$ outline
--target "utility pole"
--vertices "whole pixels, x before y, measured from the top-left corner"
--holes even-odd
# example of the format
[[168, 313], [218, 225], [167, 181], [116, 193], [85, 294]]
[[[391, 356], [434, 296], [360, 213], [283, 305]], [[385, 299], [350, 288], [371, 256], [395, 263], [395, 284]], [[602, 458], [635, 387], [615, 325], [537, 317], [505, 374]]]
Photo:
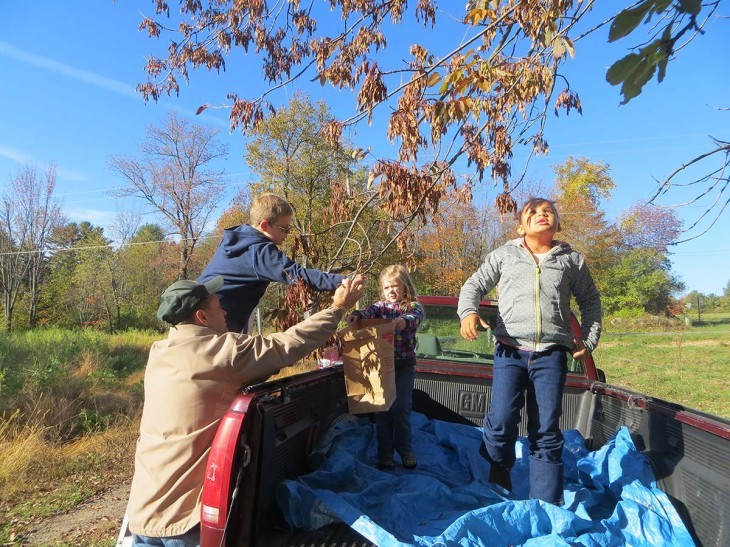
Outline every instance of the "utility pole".
[[700, 295], [698, 291], [696, 298], [697, 300], [698, 324], [699, 323], [701, 322], [701, 316], [700, 299]]

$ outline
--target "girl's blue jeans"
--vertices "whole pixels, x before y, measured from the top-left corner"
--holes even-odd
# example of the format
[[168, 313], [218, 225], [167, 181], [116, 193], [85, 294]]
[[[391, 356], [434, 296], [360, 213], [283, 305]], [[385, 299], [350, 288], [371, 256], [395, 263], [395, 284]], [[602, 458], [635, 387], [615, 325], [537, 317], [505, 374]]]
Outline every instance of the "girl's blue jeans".
[[515, 448], [522, 408], [526, 407], [528, 439], [530, 444], [530, 497], [558, 504], [562, 503], [563, 483], [562, 451], [564, 442], [559, 423], [562, 412], [562, 400], [565, 380], [567, 373], [567, 349], [560, 345], [541, 352], [526, 351], [499, 343], [495, 348], [493, 385], [489, 411], [484, 421], [484, 442], [488, 457], [491, 463], [510, 469], [515, 461]]
[[378, 457], [380, 461], [386, 461], [392, 458], [394, 449], [402, 456], [412, 454], [411, 412], [412, 408], [412, 396], [415, 374], [415, 358], [411, 359], [396, 359], [395, 367], [396, 398], [389, 410], [377, 413], [375, 417], [378, 446]]

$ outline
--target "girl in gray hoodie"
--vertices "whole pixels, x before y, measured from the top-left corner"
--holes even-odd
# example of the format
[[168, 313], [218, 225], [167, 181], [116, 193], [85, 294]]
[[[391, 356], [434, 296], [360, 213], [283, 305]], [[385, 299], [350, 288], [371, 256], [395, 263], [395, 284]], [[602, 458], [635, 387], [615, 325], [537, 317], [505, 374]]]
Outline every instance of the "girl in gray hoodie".
[[[521, 209], [518, 231], [521, 237], [506, 243], [489, 254], [482, 265], [465, 283], [460, 292], [458, 309], [462, 336], [468, 340], [477, 339], [477, 324], [486, 325], [478, 315], [479, 301], [496, 286], [498, 290], [499, 312], [493, 332], [496, 339], [490, 408], [484, 422], [483, 444], [479, 451], [490, 463], [490, 481], [511, 491], [510, 470], [515, 461], [515, 446], [522, 407], [526, 405], [528, 437], [530, 445], [530, 497], [561, 505], [563, 501], [562, 433], [559, 427], [569, 351], [575, 359], [583, 359], [597, 346], [601, 330], [601, 308], [600, 297], [583, 257], [566, 243], [553, 239], [561, 227], [554, 202], [541, 198], [530, 198]], [[581, 339], [574, 339], [570, 323], [570, 302], [572, 295], [576, 299], [581, 318]]]

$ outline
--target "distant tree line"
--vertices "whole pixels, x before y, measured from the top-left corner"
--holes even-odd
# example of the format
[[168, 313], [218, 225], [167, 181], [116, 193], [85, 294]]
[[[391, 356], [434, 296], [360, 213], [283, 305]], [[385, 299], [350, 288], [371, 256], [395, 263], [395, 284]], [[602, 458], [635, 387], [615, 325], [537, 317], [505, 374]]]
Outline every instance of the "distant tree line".
[[[100, 328], [111, 331], [128, 328], [160, 328], [155, 313], [161, 291], [177, 278], [197, 278], [218, 244], [223, 228], [247, 222], [249, 196], [268, 190], [282, 194], [295, 208], [294, 231], [283, 247], [288, 254], [307, 266], [338, 272], [362, 271], [373, 275], [373, 298], [377, 273], [384, 264], [399, 262], [409, 265], [421, 294], [457, 295], [463, 282], [479, 266], [486, 253], [517, 234], [514, 218], [500, 218], [493, 205], [477, 204], [468, 199], [469, 188], [450, 183], [415, 205], [391, 187], [385, 189], [368, 177], [364, 163], [371, 154], [353, 146], [332, 146], [318, 130], [330, 115], [326, 105], [296, 94], [289, 105], [257, 126], [247, 144], [246, 162], [256, 176], [209, 228], [221, 199], [224, 173], [210, 169], [214, 159], [226, 155], [214, 132], [171, 114], [160, 127], [150, 127], [136, 157], [112, 156], [109, 167], [127, 182], [119, 197], [139, 198], [152, 207], [151, 222], [143, 224], [130, 213], [119, 219], [114, 242], [101, 226], [66, 219], [54, 194], [56, 174], [52, 167], [44, 175], [30, 165], [11, 178], [2, 195], [0, 226], [0, 282], [5, 330], [51, 325]], [[549, 190], [526, 182], [514, 193], [519, 202], [534, 194], [550, 197], [557, 201], [562, 229], [558, 236], [585, 254], [601, 292], [606, 314], [681, 313], [682, 303], [676, 298], [685, 286], [672, 274], [669, 247], [678, 238], [682, 224], [673, 212], [638, 204], [615, 221], [607, 220], [602, 205], [615, 187], [608, 165], [571, 157], [555, 168], [555, 186]], [[312, 305], [313, 296], [300, 288], [271, 287], [262, 307], [274, 317], [293, 301], [302, 308]], [[713, 302], [716, 295], [704, 295], [705, 302]]]

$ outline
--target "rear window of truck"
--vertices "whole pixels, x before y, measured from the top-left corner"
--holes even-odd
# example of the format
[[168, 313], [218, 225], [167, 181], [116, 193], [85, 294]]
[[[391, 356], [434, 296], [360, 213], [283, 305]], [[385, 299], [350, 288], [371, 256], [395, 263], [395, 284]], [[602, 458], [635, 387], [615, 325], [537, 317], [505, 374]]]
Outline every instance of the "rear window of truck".
[[[460, 336], [460, 323], [454, 306], [423, 304], [426, 315], [418, 330], [417, 337], [416, 357], [423, 359], [481, 364], [492, 367], [494, 357], [494, 341], [491, 327], [496, 324], [497, 309], [494, 305], [480, 307], [480, 316], [491, 326], [487, 329], [480, 329], [477, 341], [467, 341]], [[568, 371], [574, 374], [585, 375], [585, 369], [582, 363], [569, 356], [568, 361]]]

